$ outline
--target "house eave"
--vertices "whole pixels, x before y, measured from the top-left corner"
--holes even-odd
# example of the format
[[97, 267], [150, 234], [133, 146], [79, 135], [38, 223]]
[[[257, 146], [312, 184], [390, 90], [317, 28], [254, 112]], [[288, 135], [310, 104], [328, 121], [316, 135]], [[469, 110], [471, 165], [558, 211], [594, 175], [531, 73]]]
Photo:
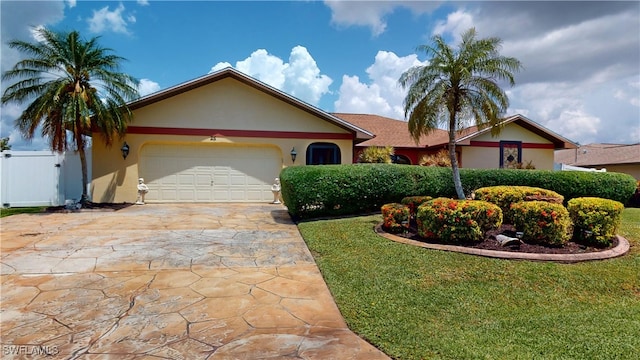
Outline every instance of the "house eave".
[[[550, 141], [554, 146], [554, 150], [565, 149], [573, 149], [578, 148], [578, 145], [570, 140], [565, 138], [549, 129], [519, 114], [516, 114], [505, 119], [500, 123], [503, 126], [513, 122], [517, 122], [522, 127]], [[461, 145], [470, 145], [471, 139], [491, 131], [491, 126], [456, 139], [456, 144]]]
[[280, 100], [286, 103], [323, 119], [339, 127], [352, 133], [355, 139], [367, 140], [373, 138], [374, 134], [347, 122], [314, 106], [309, 104], [267, 84], [249, 76], [231, 67], [228, 67], [223, 69], [200, 77], [174, 86], [140, 98], [129, 103], [128, 105], [131, 110], [138, 109], [169, 98], [225, 78], [230, 77], [244, 84], [271, 95]]

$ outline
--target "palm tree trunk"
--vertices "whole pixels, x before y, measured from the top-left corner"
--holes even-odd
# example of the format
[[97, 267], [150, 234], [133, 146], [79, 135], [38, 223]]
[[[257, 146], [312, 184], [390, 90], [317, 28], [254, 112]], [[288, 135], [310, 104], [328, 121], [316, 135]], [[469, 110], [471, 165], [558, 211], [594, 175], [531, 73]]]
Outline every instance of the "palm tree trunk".
[[[79, 141], [78, 144], [79, 148], [78, 149], [78, 153], [80, 158], [82, 174], [82, 196], [80, 201], [83, 205], [90, 201], [87, 193], [88, 175], [86, 156], [84, 145], [84, 141]], [[82, 145], [79, 144], [82, 143]]]
[[82, 178], [82, 193], [80, 201], [81, 204], [86, 204], [89, 200], [86, 188], [87, 188], [86, 184], [88, 183], [88, 175], [84, 139], [82, 134], [84, 128], [81, 124], [81, 116], [79, 108], [76, 102], [76, 119], [75, 130], [76, 134], [74, 134], [76, 142], [76, 146], [79, 156], [81, 164]]
[[460, 176], [455, 146], [456, 120], [455, 122], [456, 115], [454, 111], [450, 111], [449, 130], [449, 144], [448, 144], [453, 176], [453, 180], [456, 193], [459, 199], [465, 199], [465, 195], [463, 189], [461, 181]]

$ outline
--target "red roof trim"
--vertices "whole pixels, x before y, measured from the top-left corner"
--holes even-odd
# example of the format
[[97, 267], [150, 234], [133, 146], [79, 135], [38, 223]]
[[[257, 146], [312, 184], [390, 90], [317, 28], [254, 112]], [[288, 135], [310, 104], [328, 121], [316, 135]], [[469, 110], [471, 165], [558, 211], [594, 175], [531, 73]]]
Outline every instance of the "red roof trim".
[[[555, 149], [555, 148], [554, 144], [529, 143], [522, 143], [522, 148], [537, 149]], [[499, 142], [479, 141], [470, 141], [470, 146], [483, 147], [493, 147], [497, 148], [501, 146]]]
[[126, 129], [128, 134], [166, 135], [206, 136], [233, 137], [252, 137], [275, 138], [289, 138], [319, 139], [350, 140], [354, 140], [354, 134], [340, 133], [304, 132], [280, 131], [242, 130], [218, 129], [181, 128], [165, 127], [146, 127], [130, 126]]

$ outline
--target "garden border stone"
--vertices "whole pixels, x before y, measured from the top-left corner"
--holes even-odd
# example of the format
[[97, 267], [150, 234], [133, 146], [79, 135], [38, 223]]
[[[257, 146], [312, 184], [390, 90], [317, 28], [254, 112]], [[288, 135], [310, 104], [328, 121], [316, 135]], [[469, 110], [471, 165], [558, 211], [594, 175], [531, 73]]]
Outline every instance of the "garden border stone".
[[604, 251], [575, 254], [547, 254], [525, 253], [492, 250], [472, 248], [461, 246], [428, 243], [404, 238], [385, 232], [382, 228], [382, 223], [375, 226], [374, 231], [379, 235], [389, 240], [405, 244], [436, 250], [456, 252], [486, 257], [515, 260], [546, 261], [571, 263], [587, 261], [611, 259], [625, 255], [630, 250], [630, 243], [624, 238], [616, 234], [619, 244], [615, 247]]

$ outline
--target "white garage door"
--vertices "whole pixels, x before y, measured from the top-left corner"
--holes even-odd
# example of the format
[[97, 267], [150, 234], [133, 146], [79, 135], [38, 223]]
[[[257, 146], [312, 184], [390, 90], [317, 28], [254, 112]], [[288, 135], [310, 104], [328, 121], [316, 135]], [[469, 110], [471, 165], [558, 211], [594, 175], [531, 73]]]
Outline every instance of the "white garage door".
[[149, 192], [146, 197], [146, 201], [169, 202], [261, 202], [274, 200], [271, 186], [281, 170], [282, 157], [278, 148], [274, 147], [234, 146], [219, 144], [209, 146], [191, 145], [171, 145], [149, 144], [142, 148], [139, 173], [149, 187]]

